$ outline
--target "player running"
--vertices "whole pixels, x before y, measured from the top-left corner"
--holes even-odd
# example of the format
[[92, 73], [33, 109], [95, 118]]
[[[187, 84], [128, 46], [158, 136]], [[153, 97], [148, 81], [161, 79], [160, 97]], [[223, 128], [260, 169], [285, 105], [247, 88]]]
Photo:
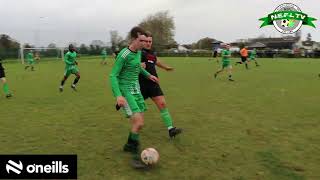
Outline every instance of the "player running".
[[102, 60], [101, 63], [103, 65], [107, 64], [106, 57], [107, 59], [107, 53], [106, 49], [103, 49], [101, 53]]
[[25, 67], [25, 71], [26, 70], [30, 67], [31, 67], [31, 71], [34, 71], [34, 57], [32, 49], [27, 55], [27, 59], [26, 57], [27, 61], [27, 63]]
[[236, 62], [236, 66], [237, 64], [241, 64], [245, 63], [246, 70], [247, 69], [249, 69], [247, 61], [248, 56], [248, 52], [247, 48], [249, 47], [246, 46], [244, 47], [240, 50], [241, 60], [242, 61]]
[[[182, 130], [173, 126], [173, 121], [166, 104], [165, 98], [159, 84], [150, 80], [146, 78], [140, 74], [139, 79], [140, 86], [142, 95], [145, 100], [149, 98], [151, 98], [154, 103], [158, 108], [161, 117], [168, 130], [170, 139], [174, 137], [182, 132]], [[152, 36], [150, 32], [146, 32], [147, 37], [146, 41], [147, 40], [144, 44], [144, 49], [142, 50], [142, 54], [141, 58], [142, 66], [151, 74], [157, 77], [158, 77], [156, 69], [156, 65], [157, 66], [167, 71], [171, 71], [174, 69], [171, 67], [166, 65], [160, 61], [152, 50], [152, 44], [153, 40]]]
[[80, 74], [78, 66], [77, 67], [78, 63], [76, 60], [77, 54], [75, 50], [75, 47], [71, 44], [70, 43], [68, 52], [66, 53], [64, 57], [65, 67], [65, 71], [64, 76], [62, 80], [59, 88], [60, 92], [63, 92], [63, 87], [65, 82], [71, 74], [73, 74], [77, 77], [74, 80], [73, 85], [72, 83], [71, 87], [75, 92], [76, 90], [76, 85], [78, 82], [80, 78]]
[[225, 44], [224, 47], [224, 51], [223, 49], [221, 53], [222, 59], [222, 65], [221, 69], [218, 70], [214, 75], [215, 79], [218, 75], [218, 74], [222, 72], [226, 69], [227, 69], [229, 75], [228, 76], [228, 80], [231, 81], [235, 81], [232, 78], [232, 70], [231, 59], [230, 59], [231, 57], [230, 46], [229, 44]]
[[250, 52], [250, 56], [248, 57], [250, 57], [250, 61], [254, 61], [256, 66], [258, 66], [256, 67], [260, 66], [257, 61], [256, 58], [256, 53], [257, 55], [256, 48], [255, 48]]

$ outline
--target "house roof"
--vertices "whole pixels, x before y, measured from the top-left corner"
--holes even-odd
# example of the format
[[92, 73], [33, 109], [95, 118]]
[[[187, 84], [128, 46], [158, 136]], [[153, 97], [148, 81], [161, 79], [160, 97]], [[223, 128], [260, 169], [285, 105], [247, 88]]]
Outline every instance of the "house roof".
[[312, 45], [316, 42], [312, 41], [302, 41], [302, 45], [305, 46], [314, 46]]
[[212, 44], [220, 44], [224, 42], [217, 40], [215, 40], [210, 43]]
[[289, 42], [294, 42], [294, 43], [299, 41], [300, 37], [290, 36], [283, 36], [285, 37], [269, 38], [258, 38], [250, 39], [251, 42], [255, 42], [268, 43], [276, 43], [280, 42], [278, 43]]
[[251, 44], [249, 44], [248, 48], [265, 48], [266, 46], [266, 45], [260, 42], [255, 42]]

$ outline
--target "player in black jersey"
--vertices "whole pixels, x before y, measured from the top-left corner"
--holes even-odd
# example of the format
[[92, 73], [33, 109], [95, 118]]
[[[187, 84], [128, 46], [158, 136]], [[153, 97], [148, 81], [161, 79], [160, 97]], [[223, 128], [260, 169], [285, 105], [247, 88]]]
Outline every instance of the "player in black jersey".
[[113, 53], [113, 56], [116, 60], [117, 55], [121, 52], [120, 51], [118, 47], [116, 48], [115, 49]]
[[[149, 80], [144, 77], [140, 75], [139, 78], [140, 87], [142, 95], [143, 95], [144, 99], [151, 98], [153, 101], [157, 106], [160, 112], [162, 120], [163, 120], [168, 129], [169, 133], [169, 137], [172, 138], [181, 133], [183, 131], [182, 130], [173, 126], [173, 122], [170, 114], [167, 107], [166, 106], [165, 98], [162, 90], [161, 89], [159, 84]], [[156, 65], [157, 66], [167, 71], [171, 71], [174, 70], [172, 67], [168, 66], [163, 63], [158, 59], [157, 58], [155, 53], [151, 50], [152, 48], [152, 37], [151, 33], [147, 32], [147, 40], [144, 44], [144, 48], [142, 51], [141, 59], [142, 65], [150, 74], [155, 76], [158, 77], [156, 69]]]
[[2, 59], [0, 59], [0, 79], [3, 84], [3, 90], [7, 98], [13, 97], [12, 96], [9, 90], [9, 86], [8, 85], [5, 77], [5, 73], [4, 69], [2, 65]]

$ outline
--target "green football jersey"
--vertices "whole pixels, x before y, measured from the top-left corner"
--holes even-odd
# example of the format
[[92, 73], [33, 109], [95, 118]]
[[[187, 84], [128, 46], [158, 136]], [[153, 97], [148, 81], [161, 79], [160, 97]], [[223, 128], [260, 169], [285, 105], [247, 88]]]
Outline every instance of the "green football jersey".
[[29, 61], [33, 61], [33, 53], [29, 52], [27, 55], [27, 60]]
[[256, 50], [252, 50], [250, 54], [250, 58], [255, 58], [256, 56]]
[[69, 51], [65, 54], [64, 59], [64, 61], [66, 65], [67, 66], [71, 66], [76, 65], [76, 58], [77, 54], [78, 53]]
[[107, 57], [107, 51], [106, 50], [102, 50], [101, 55], [105, 57], [106, 55]]
[[230, 62], [231, 61], [230, 58], [231, 54], [230, 50], [228, 50], [224, 49], [224, 51], [223, 49], [221, 53], [222, 59], [222, 61], [225, 62]]
[[121, 51], [117, 56], [116, 60], [111, 72], [110, 77], [112, 91], [115, 97], [122, 96], [121, 90], [123, 92], [128, 92], [131, 94], [137, 94], [141, 93], [140, 90], [139, 80], [139, 75], [141, 72], [144, 76], [149, 77], [150, 75], [146, 70], [141, 67], [141, 51], [134, 52], [129, 49], [130, 48], [125, 48], [121, 50]]

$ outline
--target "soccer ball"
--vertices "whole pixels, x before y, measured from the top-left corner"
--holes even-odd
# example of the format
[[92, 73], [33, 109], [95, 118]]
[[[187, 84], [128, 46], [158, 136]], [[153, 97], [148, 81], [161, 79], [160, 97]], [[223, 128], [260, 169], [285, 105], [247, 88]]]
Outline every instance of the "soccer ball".
[[141, 159], [145, 164], [149, 165], [153, 165], [157, 163], [159, 159], [159, 153], [153, 148], [147, 148], [143, 150], [141, 154]]
[[289, 25], [290, 20], [288, 19], [283, 19], [281, 22], [281, 26], [284, 27], [288, 27]]

